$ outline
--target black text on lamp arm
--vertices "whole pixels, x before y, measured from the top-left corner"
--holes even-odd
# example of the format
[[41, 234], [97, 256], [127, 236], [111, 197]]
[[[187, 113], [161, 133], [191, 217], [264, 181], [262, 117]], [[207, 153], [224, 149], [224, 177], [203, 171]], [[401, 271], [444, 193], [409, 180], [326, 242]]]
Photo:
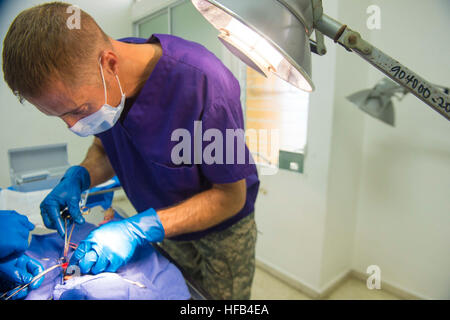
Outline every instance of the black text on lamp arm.
[[361, 38], [360, 34], [341, 24], [326, 15], [322, 15], [322, 17], [316, 22], [315, 27], [324, 34], [343, 46], [350, 51], [354, 51], [362, 58], [371, 64], [390, 78], [413, 94], [447, 119], [450, 120], [450, 101], [449, 97], [442, 88], [429, 82], [391, 57]]

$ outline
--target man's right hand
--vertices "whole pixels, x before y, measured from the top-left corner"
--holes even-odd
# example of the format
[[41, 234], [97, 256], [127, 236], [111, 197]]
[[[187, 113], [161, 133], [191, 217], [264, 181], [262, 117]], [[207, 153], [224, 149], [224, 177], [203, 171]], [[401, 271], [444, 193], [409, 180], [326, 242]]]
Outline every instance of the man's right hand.
[[61, 237], [64, 237], [65, 231], [63, 221], [61, 215], [61, 211], [67, 207], [70, 215], [73, 221], [81, 225], [85, 221], [81, 214], [79, 205], [82, 193], [90, 187], [90, 176], [88, 170], [81, 166], [73, 166], [67, 170], [65, 174], [59, 183], [47, 196], [40, 205], [41, 213], [45, 226], [50, 229], [56, 229]]

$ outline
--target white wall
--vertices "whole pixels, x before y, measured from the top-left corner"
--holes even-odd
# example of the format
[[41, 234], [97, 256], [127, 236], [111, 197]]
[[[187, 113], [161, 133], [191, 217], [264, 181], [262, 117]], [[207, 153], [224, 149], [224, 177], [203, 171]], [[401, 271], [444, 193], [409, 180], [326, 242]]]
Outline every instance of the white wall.
[[[365, 115], [363, 163], [357, 209], [357, 222], [353, 268], [365, 273], [367, 266], [375, 264], [381, 268], [382, 280], [424, 298], [450, 299], [450, 123], [433, 110], [410, 94], [401, 102], [396, 104], [397, 125], [394, 129]], [[450, 87], [450, 45], [448, 33], [450, 29], [450, 2], [446, 0], [420, 1], [403, 0], [389, 1], [371, 1], [380, 6], [382, 15], [382, 29], [372, 32], [371, 42], [431, 82]], [[369, 72], [369, 80], [373, 85], [382, 77], [381, 73], [371, 68]]]
[[146, 17], [151, 14], [156, 12], [178, 1], [179, 0], [139, 0], [134, 3], [131, 10], [133, 21], [137, 21], [138, 20]]
[[[92, 141], [92, 138], [79, 138], [69, 131], [61, 120], [47, 117], [39, 112], [30, 104], [20, 105], [3, 79], [3, 74], [1, 71], [0, 92], [0, 127], [2, 133], [0, 137], [0, 187], [6, 187], [10, 185], [9, 172], [9, 165], [7, 157], [7, 150], [11, 148], [58, 143], [68, 143], [69, 159], [70, 164], [76, 164], [83, 160], [88, 147]], [[126, 37], [132, 35], [131, 10], [132, 0], [103, 0], [99, 1], [81, 0], [74, 0], [70, 3], [78, 5], [92, 16], [107, 33], [114, 38]], [[1, 50], [2, 48], [3, 40], [9, 27], [15, 16], [23, 10], [32, 6], [47, 1], [17, 1], [9, 0], [4, 3], [0, 15], [0, 24]]]
[[[356, 55], [339, 46], [336, 55], [336, 70], [333, 79], [335, 83], [331, 146], [329, 162], [329, 174], [327, 183], [326, 214], [324, 229], [324, 240], [322, 258], [320, 266], [321, 270], [320, 286], [322, 291], [330, 287], [351, 269], [354, 241], [354, 233], [356, 221], [356, 203], [360, 179], [360, 172], [362, 156], [362, 142], [364, 130], [364, 115], [345, 98], [350, 94], [369, 86], [367, 73], [370, 66]], [[361, 0], [339, 0], [338, 5], [338, 13], [336, 19], [361, 33], [364, 38], [371, 35], [366, 26], [366, 11], [369, 1]], [[324, 1], [325, 14], [327, 13], [329, 2]]]

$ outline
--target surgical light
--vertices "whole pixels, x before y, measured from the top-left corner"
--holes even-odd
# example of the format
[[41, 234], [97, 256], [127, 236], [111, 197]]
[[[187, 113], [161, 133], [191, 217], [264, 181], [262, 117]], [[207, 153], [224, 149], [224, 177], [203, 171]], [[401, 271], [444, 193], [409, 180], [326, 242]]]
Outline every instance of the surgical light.
[[237, 19], [232, 18], [227, 26], [221, 29], [221, 33], [219, 36], [220, 40], [231, 50], [235, 49], [241, 52], [246, 52], [250, 58], [249, 63], [254, 63], [253, 68], [258, 70], [261, 73], [266, 76], [272, 71], [276, 73], [278, 67], [283, 59], [282, 55], [263, 38], [241, 23]]
[[[375, 118], [391, 126], [395, 126], [395, 120], [394, 97], [400, 102], [409, 92], [407, 89], [391, 80], [387, 78], [383, 78], [372, 88], [359, 91], [347, 97], [348, 100], [357, 106], [361, 110]], [[435, 84], [435, 87], [439, 88], [444, 94], [448, 95], [450, 89]]]
[[[300, 89], [310, 92], [314, 90], [314, 85], [311, 79], [311, 52], [321, 55], [327, 54], [324, 42], [324, 36], [329, 37], [350, 52], [354, 52], [378, 69], [408, 92], [413, 94], [450, 121], [450, 98], [444, 92], [363, 39], [359, 33], [323, 13], [322, 0], [191, 0], [196, 9], [220, 32], [219, 39], [230, 51], [250, 67], [267, 77], [271, 72]], [[385, 112], [387, 119], [392, 115], [392, 119], [387, 121], [393, 122], [393, 114], [388, 103], [378, 110]], [[313, 31], [315, 35], [315, 40], [311, 39]]]
[[395, 126], [395, 115], [394, 106], [392, 100], [394, 96], [401, 100], [408, 91], [389, 79], [384, 78], [373, 88], [359, 91], [347, 97], [347, 99], [353, 103], [366, 113], [379, 120], [391, 126]]
[[234, 1], [230, 0], [218, 1], [192, 0], [193, 4], [202, 15], [220, 32], [219, 39], [231, 52], [252, 68], [267, 78], [272, 72], [284, 80], [301, 89], [310, 92], [315, 89], [311, 78], [311, 55], [309, 41], [309, 37], [312, 30], [312, 19], [310, 19], [310, 28], [305, 28], [307, 18], [297, 18], [292, 15], [291, 11], [280, 3], [272, 0], [244, 1]]

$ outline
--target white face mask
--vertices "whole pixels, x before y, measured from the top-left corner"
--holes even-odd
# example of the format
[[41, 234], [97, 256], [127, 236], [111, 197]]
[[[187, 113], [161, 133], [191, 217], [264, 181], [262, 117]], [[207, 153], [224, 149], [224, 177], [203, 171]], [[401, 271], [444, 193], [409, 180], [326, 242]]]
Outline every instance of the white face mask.
[[105, 99], [105, 103], [99, 110], [92, 114], [88, 116], [77, 121], [73, 126], [69, 128], [72, 132], [82, 137], [85, 137], [103, 132], [112, 128], [118, 120], [124, 108], [126, 98], [125, 94], [122, 90], [119, 79], [117, 75], [116, 76], [122, 96], [120, 104], [115, 108], [107, 104], [107, 95], [106, 86], [103, 73], [102, 67], [100, 61], [99, 61], [101, 72], [102, 79], [104, 87]]

